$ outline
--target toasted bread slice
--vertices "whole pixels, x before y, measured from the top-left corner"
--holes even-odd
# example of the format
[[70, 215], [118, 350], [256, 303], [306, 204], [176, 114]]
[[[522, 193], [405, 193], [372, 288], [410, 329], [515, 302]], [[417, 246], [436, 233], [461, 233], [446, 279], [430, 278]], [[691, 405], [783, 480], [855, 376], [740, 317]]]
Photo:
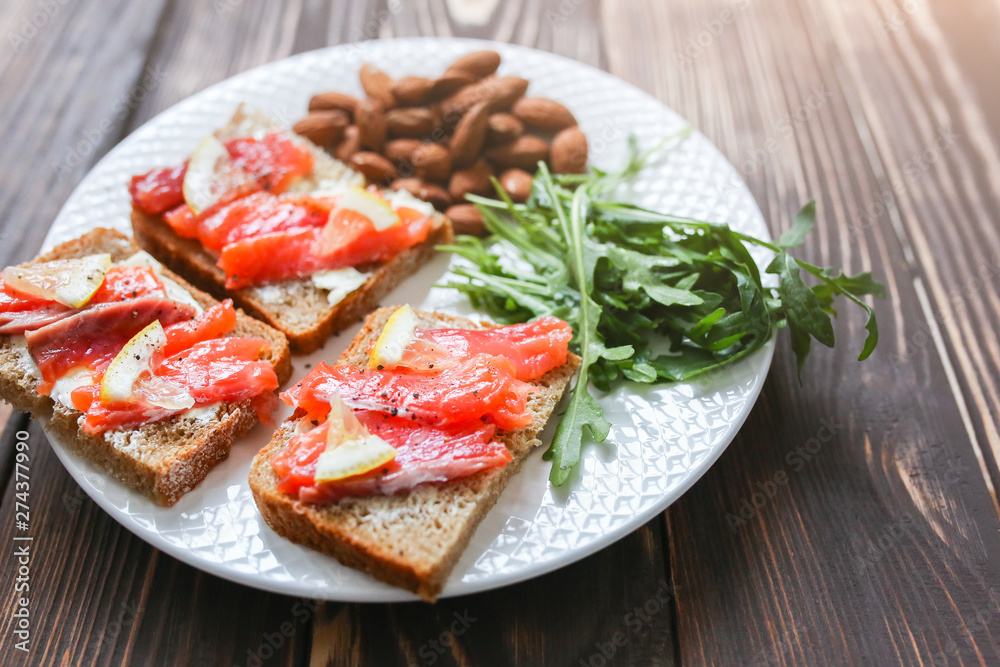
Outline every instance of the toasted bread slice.
[[[378, 306], [380, 300], [433, 256], [435, 245], [452, 242], [453, 238], [451, 224], [443, 215], [434, 214], [432, 228], [425, 242], [409, 249], [387, 262], [355, 267], [370, 276], [362, 286], [334, 305], [329, 304], [326, 291], [316, 287], [309, 278], [230, 290], [225, 289], [225, 273], [216, 266], [217, 258], [197, 241], [179, 236], [159, 215], [152, 216], [134, 209], [131, 216], [135, 241], [152, 255], [195, 285], [219, 299], [230, 297], [237, 306], [285, 334], [294, 353], [308, 353], [317, 349], [333, 334], [355, 323]], [[291, 191], [303, 193], [340, 185], [362, 185], [364, 178], [304, 138], [295, 138], [308, 149], [315, 160], [312, 174], [294, 183]], [[283, 128], [261, 113], [246, 109], [241, 105], [229, 122], [214, 133], [219, 140], [224, 141]]]
[[369, 276], [366, 282], [335, 305], [329, 305], [326, 291], [317, 288], [308, 278], [288, 280], [279, 283], [228, 290], [225, 286], [225, 274], [216, 264], [216, 259], [197, 240], [181, 237], [159, 216], [152, 216], [134, 209], [131, 218], [136, 242], [160, 261], [200, 288], [219, 298], [232, 298], [235, 304], [250, 314], [285, 334], [296, 354], [316, 351], [333, 334], [355, 323], [378, 306], [379, 301], [406, 278], [414, 273], [434, 255], [434, 246], [451, 242], [453, 238], [450, 223], [441, 215], [434, 215], [434, 225], [426, 240], [382, 264], [356, 267]]
[[[40, 378], [25, 345], [17, 343], [20, 337], [0, 335], [0, 395], [17, 409], [48, 420], [48, 427], [72, 450], [126, 485], [142, 493], [161, 505], [170, 506], [204, 479], [213, 466], [228, 456], [232, 444], [252, 427], [257, 418], [250, 401], [219, 405], [213, 410], [202, 410], [194, 416], [180, 416], [130, 429], [117, 429], [98, 435], [83, 432], [79, 427], [81, 413], [36, 392], [36, 386]], [[113, 230], [97, 229], [80, 238], [63, 244], [34, 261], [38, 262], [108, 252], [117, 263], [140, 251], [127, 237]], [[267, 359], [272, 364], [280, 382], [285, 382], [292, 371], [288, 342], [281, 333], [238, 311], [236, 328], [229, 336], [261, 337], [271, 343]], [[164, 275], [186, 289], [199, 304], [208, 307], [216, 303], [210, 296], [193, 288], [179, 277], [164, 269]]]
[[[539, 390], [529, 395], [528, 406], [533, 418], [532, 425], [525, 429], [497, 434], [514, 458], [503, 468], [494, 468], [443, 484], [425, 484], [399, 495], [347, 499], [322, 506], [307, 505], [277, 490], [278, 478], [269, 461], [288, 444], [298, 421], [293, 417], [280, 427], [271, 442], [254, 458], [250, 473], [250, 485], [258, 506], [268, 525], [283, 537], [334, 556], [344, 564], [368, 572], [376, 578], [412, 591], [428, 601], [434, 601], [477, 527], [534, 447], [541, 443], [537, 438], [581, 361], [572, 353], [567, 363], [534, 381]], [[339, 364], [365, 365], [368, 360], [368, 345], [379, 336], [393, 308], [382, 308], [369, 315], [361, 332], [340, 358]], [[421, 327], [485, 328], [489, 326], [460, 318], [416, 310]]]

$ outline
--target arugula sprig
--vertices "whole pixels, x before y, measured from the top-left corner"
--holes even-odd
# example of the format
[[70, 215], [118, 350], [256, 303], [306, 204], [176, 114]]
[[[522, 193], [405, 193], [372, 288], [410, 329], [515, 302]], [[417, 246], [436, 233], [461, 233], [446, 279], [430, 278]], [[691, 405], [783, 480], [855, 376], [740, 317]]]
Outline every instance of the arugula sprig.
[[[608, 391], [626, 380], [644, 383], [685, 381], [728, 366], [760, 349], [778, 328], [788, 327], [800, 377], [812, 340], [833, 348], [834, 297], [842, 295], [868, 312], [867, 337], [859, 359], [868, 358], [878, 341], [876, 316], [862, 296], [884, 297], [884, 287], [865, 273], [848, 276], [793, 258], [788, 251], [801, 245], [815, 224], [815, 203], [810, 201], [797, 213], [793, 226], [774, 243], [734, 231], [725, 225], [660, 213], [611, 199], [611, 192], [641, 169], [651, 154], [640, 155], [633, 140], [628, 166], [616, 175], [595, 170], [589, 175], [554, 175], [540, 162], [531, 197], [524, 205], [512, 202], [494, 179], [498, 198], [468, 197], [481, 210], [490, 238], [459, 236], [453, 245], [440, 247], [468, 260], [453, 271], [463, 279], [447, 283], [502, 323], [522, 322], [547, 314], [569, 321], [575, 333], [570, 347], [583, 358], [577, 382], [545, 458], [553, 463], [550, 479], [556, 486], [564, 483], [579, 460], [586, 433], [597, 441], [605, 440], [611, 428], [589, 386]], [[762, 247], [775, 254], [764, 273], [777, 276], [777, 286], [766, 284], [748, 246]], [[803, 282], [802, 271], [816, 278], [812, 286]]]

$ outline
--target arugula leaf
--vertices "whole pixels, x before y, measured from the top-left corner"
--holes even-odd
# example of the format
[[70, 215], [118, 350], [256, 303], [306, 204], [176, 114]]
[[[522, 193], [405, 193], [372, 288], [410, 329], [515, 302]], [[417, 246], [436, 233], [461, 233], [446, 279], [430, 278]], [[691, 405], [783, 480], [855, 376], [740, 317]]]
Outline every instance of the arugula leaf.
[[[608, 437], [611, 427], [589, 385], [608, 392], [624, 381], [647, 383], [687, 381], [732, 365], [761, 349], [779, 327], [788, 327], [800, 377], [813, 340], [834, 346], [834, 299], [841, 295], [867, 312], [867, 337], [859, 359], [869, 357], [879, 338], [875, 313], [862, 297], [885, 295], [884, 287], [866, 273], [848, 276], [793, 258], [788, 251], [801, 245], [815, 224], [816, 204], [811, 200], [797, 213], [793, 224], [776, 243], [757, 239], [720, 224], [657, 212], [607, 198], [647, 163], [652, 153], [641, 154], [632, 140], [628, 165], [618, 174], [596, 170], [584, 175], [554, 175], [540, 162], [529, 200], [515, 205], [493, 179], [498, 198], [468, 197], [482, 211], [490, 239], [459, 237], [452, 246], [441, 246], [466, 260], [453, 271], [460, 278], [446, 283], [502, 323], [521, 322], [549, 314], [565, 319], [575, 330], [571, 347], [583, 360], [566, 412], [544, 457], [553, 464], [549, 479], [556, 485], [564, 483], [579, 460], [586, 435], [600, 442]], [[753, 246], [775, 253], [765, 272], [778, 276], [778, 287], [764, 286], [760, 270], [749, 249]], [[807, 286], [801, 272], [813, 276], [815, 284]], [[683, 139], [683, 134], [666, 138], [666, 143]]]

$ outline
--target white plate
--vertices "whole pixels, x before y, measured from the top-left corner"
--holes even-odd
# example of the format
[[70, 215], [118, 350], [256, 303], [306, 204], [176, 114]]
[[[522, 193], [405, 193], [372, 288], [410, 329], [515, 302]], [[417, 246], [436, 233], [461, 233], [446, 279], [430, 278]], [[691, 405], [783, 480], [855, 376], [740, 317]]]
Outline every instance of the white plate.
[[[587, 446], [578, 473], [565, 488], [550, 488], [540, 448], [526, 463], [479, 528], [444, 591], [444, 597], [478, 592], [533, 577], [577, 560], [617, 540], [660, 513], [694, 483], [720, 455], [744, 421], [761, 389], [772, 356], [773, 342], [752, 357], [709, 380], [660, 388], [628, 387], [600, 399], [613, 428], [606, 444]], [[241, 101], [290, 123], [302, 115], [312, 93], [336, 89], [360, 94], [356, 71], [361, 62], [372, 62], [394, 76], [417, 74], [434, 76], [459, 55], [474, 49], [493, 48], [503, 55], [501, 71], [531, 79], [529, 93], [559, 100], [573, 111], [590, 140], [592, 164], [610, 169], [621, 164], [629, 132], [647, 147], [687, 125], [683, 119], [650, 96], [601, 71], [552, 54], [521, 47], [470, 40], [430, 38], [364, 42], [310, 52], [248, 71], [203, 91], [160, 114], [123, 141], [95, 166], [70, 197], [46, 238], [46, 248], [100, 225], [129, 231], [129, 199], [125, 185], [133, 174], [184, 160], [204, 135], [225, 122]], [[104, 476], [70, 452], [50, 434], [51, 445], [74, 478], [99, 505], [137, 536], [188, 564], [239, 583], [291, 595], [346, 601], [402, 601], [415, 596], [342, 566], [330, 558], [282, 539], [265, 525], [252, 499], [247, 480], [250, 459], [269, 440], [269, 429], [258, 425], [206, 479], [171, 508], [162, 508]], [[636, 202], [666, 212], [729, 223], [737, 229], [769, 239], [761, 214], [734, 169], [703, 136], [696, 134], [640, 176], [628, 196]], [[472, 312], [459, 294], [430, 287], [447, 269], [449, 258], [442, 255], [385, 300], [460, 314]], [[295, 360], [294, 382], [316, 361], [336, 358], [356, 332], [352, 330], [330, 340], [320, 353]]]

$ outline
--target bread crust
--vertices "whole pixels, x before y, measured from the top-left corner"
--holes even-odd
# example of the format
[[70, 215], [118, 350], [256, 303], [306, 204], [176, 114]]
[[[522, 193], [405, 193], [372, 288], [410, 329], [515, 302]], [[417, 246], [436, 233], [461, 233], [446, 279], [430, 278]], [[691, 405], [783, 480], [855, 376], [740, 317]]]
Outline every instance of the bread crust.
[[[485, 470], [467, 477], [440, 484], [425, 484], [400, 495], [349, 499], [323, 506], [309, 506], [278, 490], [278, 478], [269, 461], [288, 444], [298, 421], [293, 418], [282, 424], [269, 444], [258, 453], [252, 464], [249, 479], [254, 498], [266, 522], [279, 535], [337, 558], [341, 563], [366, 572], [383, 581], [410, 590], [429, 602], [435, 600], [485, 515], [493, 507], [504, 488], [539, 442], [537, 438], [578, 367], [580, 358], [571, 354], [567, 363], [535, 381], [539, 389], [528, 397], [533, 419], [531, 427], [513, 432], [501, 432], [497, 435], [514, 457], [505, 467]], [[337, 362], [357, 365], [367, 362], [369, 342], [377, 337], [394, 308], [382, 308], [369, 315], [362, 330]], [[491, 326], [452, 316], [416, 311], [422, 327], [486, 328]], [[383, 520], [397, 522], [392, 530], [380, 528]]]
[[[267, 299], [263, 289], [256, 287], [229, 289], [225, 288], [225, 274], [216, 264], [217, 259], [196, 240], [179, 236], [159, 215], [153, 216], [133, 208], [131, 217], [134, 236], [137, 243], [160, 261], [200, 288], [218, 298], [230, 298], [248, 313], [285, 334], [294, 353], [308, 353], [320, 348], [330, 336], [352, 325], [377, 307], [381, 299], [433, 257], [436, 245], [450, 243], [453, 239], [451, 224], [444, 216], [435, 213], [431, 231], [424, 242], [404, 251], [388, 262], [358, 269], [372, 271], [364, 285], [331, 307], [326, 301], [325, 292], [315, 287], [306, 279], [287, 281], [274, 286], [279, 292], [283, 291], [285, 304]], [[296, 316], [291, 318], [285, 305], [289, 305]]]
[[[82, 414], [38, 393], [35, 389], [38, 378], [30, 376], [20, 356], [26, 354], [25, 350], [14, 345], [14, 336], [0, 336], [0, 395], [18, 410], [47, 421], [47, 425], [72, 450], [116, 479], [162, 505], [169, 506], [202, 481], [211, 469], [229, 454], [232, 444], [256, 423], [257, 417], [249, 401], [219, 405], [213, 419], [195, 423], [186, 418], [176, 417], [131, 429], [120, 429], [97, 435], [83, 432], [79, 425]], [[122, 261], [140, 250], [130, 239], [114, 230], [98, 228], [79, 238], [62, 244], [33, 261], [40, 262], [104, 252], [110, 253], [114, 261]], [[288, 380], [292, 370], [289, 345], [281, 333], [237, 310], [237, 326], [229, 336], [250, 336], [264, 338], [271, 345], [267, 356], [281, 384]], [[193, 298], [205, 308], [217, 302], [165, 268], [165, 275], [190, 292]]]

